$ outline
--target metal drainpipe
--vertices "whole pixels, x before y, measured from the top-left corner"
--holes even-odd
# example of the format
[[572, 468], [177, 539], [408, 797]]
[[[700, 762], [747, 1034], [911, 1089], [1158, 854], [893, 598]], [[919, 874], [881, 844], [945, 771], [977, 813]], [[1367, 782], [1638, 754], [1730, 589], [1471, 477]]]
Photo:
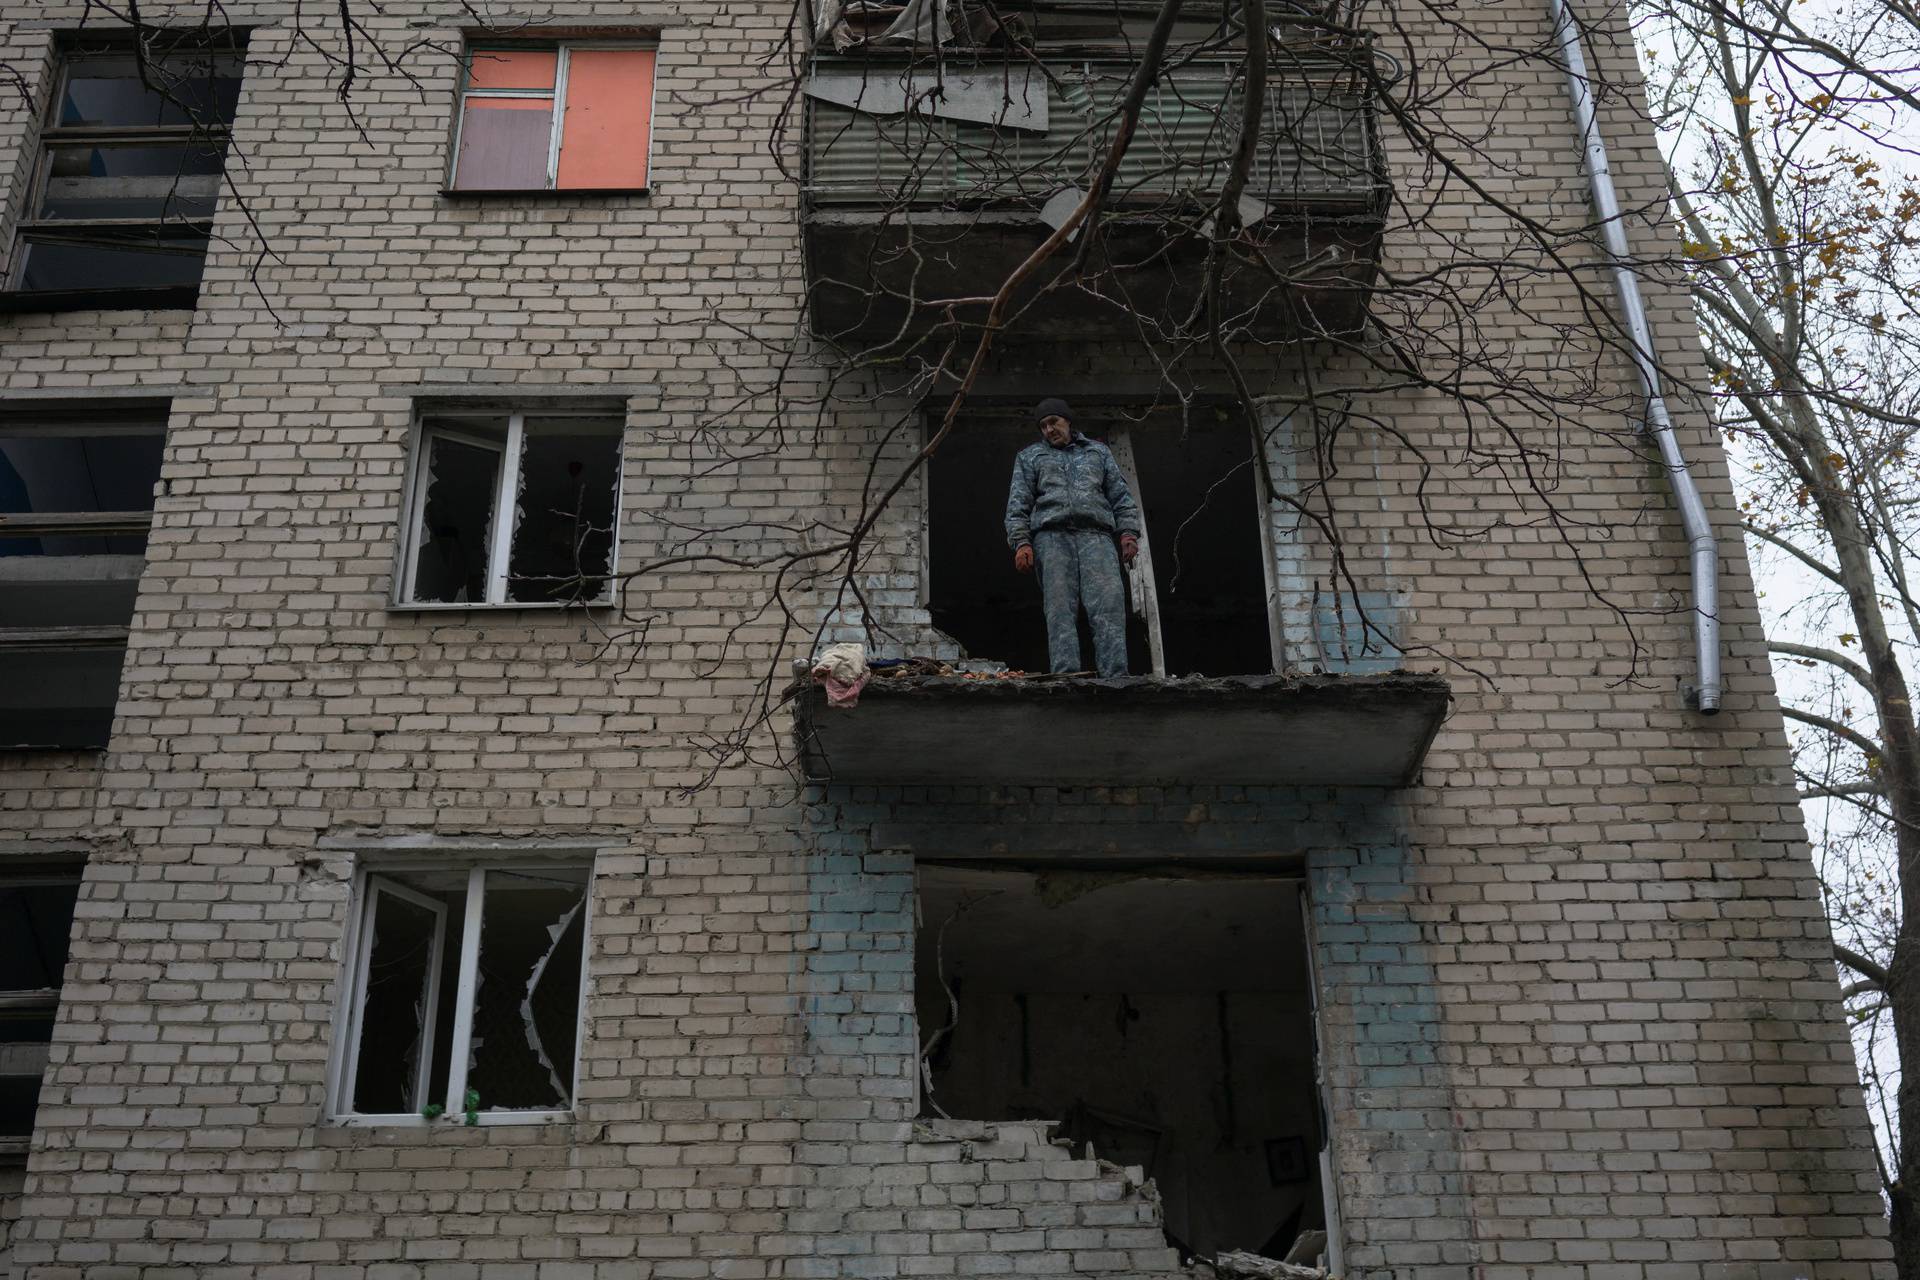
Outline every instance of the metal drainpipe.
[[1612, 268], [1616, 290], [1633, 348], [1632, 357], [1647, 403], [1645, 426], [1657, 443], [1688, 540], [1691, 570], [1697, 682], [1688, 699], [1692, 707], [1708, 715], [1720, 710], [1722, 680], [1718, 611], [1718, 547], [1701, 497], [1673, 429], [1654, 361], [1651, 333], [1633, 267], [1579, 37], [1567, 0], [1549, 0], [1556, 39], [1565, 63], [1576, 121], [1582, 136], [1593, 203]]

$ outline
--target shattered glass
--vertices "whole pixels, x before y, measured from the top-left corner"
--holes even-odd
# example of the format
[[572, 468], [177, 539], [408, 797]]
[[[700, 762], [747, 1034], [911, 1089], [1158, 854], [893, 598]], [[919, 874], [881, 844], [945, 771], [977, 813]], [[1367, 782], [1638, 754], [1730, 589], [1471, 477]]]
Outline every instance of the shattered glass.
[[468, 1088], [478, 1093], [480, 1110], [556, 1110], [571, 1107], [579, 1019], [588, 873], [584, 868], [488, 870], [481, 919], [479, 963], [473, 1015]]
[[199, 141], [143, 143], [97, 142], [48, 146], [48, 165], [37, 216], [47, 220], [94, 219], [211, 219], [219, 193], [225, 153], [224, 144]]
[[525, 424], [518, 521], [513, 539], [509, 568], [508, 599], [528, 602], [602, 599], [608, 594], [620, 465], [621, 422], [616, 419], [529, 418]]
[[70, 883], [0, 883], [0, 991], [33, 991], [57, 989], [61, 986], [79, 887], [77, 874]]
[[143, 71], [140, 58], [132, 51], [70, 56], [56, 122], [61, 127], [146, 127], [188, 125], [215, 128], [231, 125], [236, 112], [244, 68], [244, 55], [234, 51], [182, 50], [147, 55]]
[[367, 925], [374, 932], [367, 951], [368, 965], [351, 1108], [359, 1114], [403, 1114], [419, 1110], [427, 1100], [418, 1089], [422, 1054], [429, 1053], [436, 1012], [432, 998], [438, 945], [443, 940], [443, 916], [425, 905], [377, 889]]
[[80, 224], [72, 230], [23, 232], [20, 241], [22, 264], [17, 286], [20, 292], [83, 290], [196, 288], [202, 276], [208, 241], [206, 231], [145, 225], [99, 227]]
[[412, 598], [413, 602], [474, 603], [486, 601], [491, 530], [502, 450], [479, 441], [472, 441], [430, 431], [425, 435], [427, 477], [416, 537]]
[[[150, 433], [79, 429], [58, 434], [35, 432], [16, 434], [0, 431], [0, 514], [44, 514], [152, 511], [161, 467], [164, 438], [162, 424]], [[139, 533], [94, 534], [84, 532], [0, 538], [0, 556], [39, 555], [139, 554], [145, 550], [146, 535]]]

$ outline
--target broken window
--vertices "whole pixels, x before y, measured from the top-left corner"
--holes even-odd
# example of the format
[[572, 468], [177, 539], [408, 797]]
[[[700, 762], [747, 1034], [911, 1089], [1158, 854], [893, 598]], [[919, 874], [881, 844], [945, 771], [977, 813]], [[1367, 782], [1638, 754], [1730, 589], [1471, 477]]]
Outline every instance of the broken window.
[[922, 1056], [922, 1113], [968, 1120], [1058, 1122], [1058, 1133], [1101, 1159], [1142, 1168], [1157, 1186], [1169, 1239], [1187, 1255], [1208, 1257], [1232, 1248], [1280, 1259], [1327, 1222], [1320, 1161], [1328, 1142], [1315, 1061], [1314, 1004], [1299, 881], [1265, 874], [1212, 869], [1181, 876], [1159, 871], [923, 863], [917, 868], [916, 1008]]
[[423, 419], [414, 458], [407, 529], [396, 598], [403, 605], [528, 605], [602, 602], [612, 595], [620, 470], [621, 421], [605, 416], [514, 414], [503, 416], [434, 415]]
[[0, 651], [11, 677], [0, 683], [0, 747], [99, 748], [107, 744], [162, 461], [167, 409], [155, 406], [117, 414], [43, 409], [0, 410]]
[[472, 48], [466, 54], [451, 186], [458, 191], [639, 190], [647, 189], [655, 52], [652, 48], [561, 45]]
[[97, 305], [100, 291], [131, 292], [137, 306], [190, 306], [197, 293], [239, 93], [244, 57], [233, 38], [215, 45], [200, 41], [113, 48], [74, 47], [61, 57], [26, 218], [19, 225], [13, 290], [44, 306], [60, 298]]
[[[1132, 421], [1117, 411], [1089, 411], [1078, 429], [1108, 444], [1127, 473], [1146, 525], [1139, 555], [1127, 576], [1130, 588], [1128, 650], [1133, 674], [1224, 675], [1269, 673], [1275, 669], [1264, 499], [1257, 489], [1251, 435], [1239, 415], [1205, 411], [1184, 424], [1176, 414], [1155, 412]], [[1045, 626], [1037, 578], [1014, 571], [1003, 528], [1005, 499], [1015, 455], [1039, 438], [1021, 412], [973, 417], [951, 434], [928, 465], [927, 596], [932, 622], [974, 658], [1001, 661], [1019, 670], [1045, 671], [1048, 665]], [[1084, 652], [1091, 650], [1082, 618]]]
[[469, 1123], [554, 1117], [573, 1107], [583, 992], [589, 868], [581, 865], [543, 864], [371, 871], [363, 878], [345, 990], [349, 993], [333, 1108], [336, 1115], [389, 1122], [445, 1114]]
[[72, 862], [0, 869], [0, 1160], [24, 1154], [31, 1135], [59, 1001], [82, 868]]

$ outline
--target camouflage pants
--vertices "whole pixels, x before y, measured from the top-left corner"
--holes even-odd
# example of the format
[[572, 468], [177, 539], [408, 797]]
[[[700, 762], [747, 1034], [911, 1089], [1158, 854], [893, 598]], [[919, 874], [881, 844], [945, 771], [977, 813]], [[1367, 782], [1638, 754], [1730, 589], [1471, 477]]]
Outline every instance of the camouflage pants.
[[1033, 536], [1048, 632], [1050, 668], [1055, 672], [1084, 671], [1076, 615], [1085, 611], [1094, 640], [1096, 667], [1102, 677], [1127, 675], [1126, 620], [1128, 594], [1113, 535], [1102, 530], [1037, 530]]

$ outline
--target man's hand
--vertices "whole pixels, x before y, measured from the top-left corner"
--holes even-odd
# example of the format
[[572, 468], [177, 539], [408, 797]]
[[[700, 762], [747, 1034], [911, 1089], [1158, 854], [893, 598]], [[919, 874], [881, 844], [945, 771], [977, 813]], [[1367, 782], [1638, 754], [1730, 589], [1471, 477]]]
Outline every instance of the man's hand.
[[1014, 566], [1017, 572], [1027, 574], [1033, 572], [1035, 561], [1035, 554], [1031, 544], [1024, 544], [1017, 549], [1014, 556]]
[[1124, 565], [1131, 566], [1137, 557], [1139, 549], [1138, 539], [1135, 535], [1123, 533], [1119, 539], [1120, 556]]

